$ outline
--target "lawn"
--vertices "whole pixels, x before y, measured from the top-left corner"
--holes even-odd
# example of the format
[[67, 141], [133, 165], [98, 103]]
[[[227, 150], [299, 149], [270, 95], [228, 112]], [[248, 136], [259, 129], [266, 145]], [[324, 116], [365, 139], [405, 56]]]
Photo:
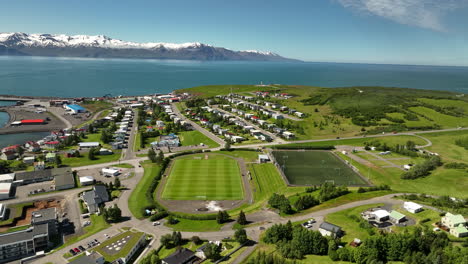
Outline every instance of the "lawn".
[[[138, 242], [143, 234], [143, 232], [138, 232], [126, 231], [110, 238], [93, 249], [100, 253], [104, 257], [106, 261], [110, 263], [120, 258], [126, 257], [132, 249]], [[118, 241], [122, 241], [122, 239], [127, 242], [118, 250], [113, 249], [109, 250], [107, 247], [111, 245], [117, 244]]]
[[[368, 232], [364, 229], [359, 226], [359, 223], [352, 219], [349, 215], [354, 215], [361, 218], [360, 213], [370, 208], [379, 207], [377, 206], [382, 206], [385, 204], [368, 204], [370, 205], [365, 205], [352, 208], [329, 214], [325, 217], [325, 221], [332, 223], [341, 227], [346, 234], [342, 237], [342, 241], [349, 243], [355, 238], [358, 238], [362, 240], [370, 236]], [[373, 230], [377, 232], [376, 228]]]
[[112, 107], [113, 105], [112, 103], [105, 101], [86, 101], [80, 104], [80, 105], [84, 107], [87, 110], [94, 113]]
[[198, 96], [202, 98], [206, 98], [211, 97], [218, 95], [228, 94], [232, 92], [237, 93], [252, 92], [260, 90], [268, 90], [268, 87], [258, 87], [254, 85], [209, 85], [207, 86], [201, 86], [183, 89], [176, 90], [175, 93], [182, 93], [187, 92]]
[[158, 174], [161, 168], [157, 165], [152, 163], [143, 163], [142, 165], [144, 169], [144, 175], [130, 195], [128, 202], [129, 209], [136, 218], [140, 219], [144, 218], [144, 211], [145, 207], [153, 205], [146, 199], [146, 192], [150, 185], [152, 181]]
[[78, 167], [82, 166], [98, 164], [103, 163], [118, 161], [120, 159], [121, 155], [121, 150], [113, 150], [114, 153], [110, 155], [97, 155], [95, 156], [96, 160], [90, 160], [87, 153], [82, 153], [82, 157], [73, 157], [69, 158], [65, 157], [62, 157], [62, 164], [71, 167]]
[[290, 184], [297, 185], [319, 185], [328, 182], [332, 182], [338, 185], [366, 185], [366, 182], [355, 172], [339, 158], [329, 151], [273, 151], [272, 153], [278, 163], [282, 168]]
[[209, 154], [204, 155], [192, 155], [174, 160], [171, 171], [163, 190], [162, 195], [162, 199], [185, 200], [241, 200], [243, 197], [243, 189], [239, 167], [236, 160], [223, 155]]
[[229, 151], [218, 151], [213, 153], [220, 153], [222, 154], [231, 156], [236, 158], [240, 158], [244, 159], [245, 162], [256, 162], [258, 159], [258, 155], [260, 154], [262, 154], [255, 151], [237, 150], [233, 150]]
[[222, 226], [222, 224], [218, 224], [215, 220], [192, 220], [180, 218], [177, 218], [178, 222], [177, 224], [173, 225], [168, 224], [166, 223], [165, 225], [171, 228], [176, 231], [195, 232], [204, 232], [219, 231]]
[[432, 141], [433, 145], [425, 149], [438, 153], [442, 157], [443, 161], [452, 162], [461, 162], [468, 163], [468, 150], [455, 144], [455, 140], [461, 138], [468, 136], [468, 130], [461, 130], [457, 131], [445, 132], [420, 134]]
[[119, 164], [113, 165], [113, 167], [126, 168], [133, 168], [135, 167], [131, 164], [127, 163], [123, 163]]
[[358, 168], [362, 175], [369, 179], [374, 185], [380, 185], [385, 184], [390, 186], [393, 191], [398, 192], [411, 192], [418, 193], [423, 192], [427, 194], [438, 195], [447, 195], [459, 197], [466, 197], [466, 190], [468, 187], [468, 181], [466, 181], [466, 174], [463, 170], [447, 169], [440, 167], [435, 170], [429, 175], [425, 177], [411, 180], [402, 180], [400, 177], [403, 171], [397, 168], [384, 168], [376, 166], [369, 167], [351, 160], [348, 156], [337, 153], [340, 157], [351, 162], [354, 166]]
[[199, 146], [201, 142], [202, 143], [210, 148], [220, 147], [219, 146], [219, 144], [214, 141], [206, 136], [200, 132], [196, 130], [192, 131], [186, 131], [178, 133], [178, 135], [181, 141], [182, 146], [192, 146], [194, 145]]
[[466, 117], [457, 117], [440, 113], [432, 109], [425, 107], [420, 106], [416, 107], [410, 107], [409, 110], [416, 113], [429, 118], [436, 124], [440, 125], [444, 128], [453, 128], [461, 126], [467, 126], [468, 124], [468, 118]]

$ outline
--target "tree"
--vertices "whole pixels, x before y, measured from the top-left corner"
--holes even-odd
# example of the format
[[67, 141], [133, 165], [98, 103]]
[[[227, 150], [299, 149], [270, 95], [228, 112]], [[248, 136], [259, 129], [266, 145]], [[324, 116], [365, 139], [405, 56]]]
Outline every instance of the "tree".
[[230, 217], [227, 211], [219, 210], [216, 219], [218, 224], [222, 224], [228, 221], [229, 221], [229, 217]]
[[161, 235], [160, 241], [163, 246], [167, 248], [171, 246], [172, 242], [172, 238], [171, 234], [167, 234], [162, 236]]
[[193, 236], [192, 235], [191, 240], [195, 245], [197, 245], [201, 244], [202, 241], [199, 236]]
[[179, 246], [183, 244], [183, 241], [182, 236], [180, 232], [176, 232], [174, 231], [172, 235], [172, 239], [173, 243], [175, 246]]
[[241, 209], [241, 213], [240, 211], [237, 221], [238, 224], [242, 225], [246, 225], [247, 223], [246, 217], [244, 212]]
[[153, 148], [150, 148], [148, 151], [148, 157], [151, 161], [153, 163], [157, 163], [157, 157], [155, 151], [154, 152]]
[[176, 219], [171, 215], [169, 215], [167, 219], [167, 222], [171, 225], [177, 224], [177, 219]]
[[158, 164], [162, 164], [164, 160], [164, 153], [160, 150], [158, 154], [157, 162]]
[[203, 252], [204, 252], [207, 259], [216, 260], [220, 258], [221, 249], [221, 245], [219, 245], [219, 246], [213, 243], [208, 243], [206, 247], [204, 248]]
[[95, 148], [91, 148], [88, 153], [88, 159], [91, 160], [96, 160], [95, 153]]
[[145, 134], [142, 132], [140, 132], [140, 139], [141, 137], [140, 144], [140, 148], [143, 148], [141, 149], [145, 148], [145, 139], [146, 141]]
[[114, 181], [114, 186], [117, 190], [118, 189], [121, 187], [121, 183], [119, 178], [117, 176]]
[[62, 160], [60, 155], [56, 155], [55, 162], [57, 167], [60, 167], [62, 164]]
[[230, 150], [231, 148], [231, 144], [229, 140], [227, 140], [224, 147], [226, 150]]
[[241, 228], [241, 229], [236, 230], [234, 236], [235, 240], [241, 244], [242, 244], [248, 241], [246, 230]]
[[114, 188], [114, 186], [112, 182], [109, 182], [108, 187], [109, 191], [112, 191]]

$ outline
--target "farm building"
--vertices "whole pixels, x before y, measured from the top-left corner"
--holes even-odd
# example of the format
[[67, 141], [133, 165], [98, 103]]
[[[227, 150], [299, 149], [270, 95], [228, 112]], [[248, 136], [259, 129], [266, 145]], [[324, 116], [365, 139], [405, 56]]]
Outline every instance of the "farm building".
[[73, 113], [77, 114], [78, 113], [82, 113], [86, 112], [86, 109], [81, 106], [75, 104], [71, 104], [69, 105], [65, 105], [65, 109], [66, 109], [72, 112]]
[[403, 207], [409, 212], [413, 213], [417, 213], [423, 210], [423, 207], [420, 205], [416, 203], [412, 202], [404, 202], [404, 203]]
[[371, 213], [375, 218], [375, 220], [379, 222], [383, 222], [389, 220], [390, 216], [390, 213], [389, 215], [388, 211], [381, 209], [377, 209]]
[[326, 236], [337, 237], [341, 236], [342, 232], [342, 231], [341, 227], [338, 226], [327, 222], [323, 222], [319, 227], [319, 232], [323, 235], [321, 236]]

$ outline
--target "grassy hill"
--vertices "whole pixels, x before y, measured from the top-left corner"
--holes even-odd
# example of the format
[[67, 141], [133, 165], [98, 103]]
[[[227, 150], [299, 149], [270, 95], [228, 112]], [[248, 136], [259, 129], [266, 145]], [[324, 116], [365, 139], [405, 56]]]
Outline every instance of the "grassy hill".
[[358, 135], [363, 133], [372, 134], [397, 131], [441, 129], [468, 126], [468, 96], [463, 96], [450, 92], [403, 88], [381, 87], [360, 87], [326, 88], [303, 86], [293, 86], [277, 85], [260, 87], [251, 85], [210, 85], [179, 90], [176, 92], [187, 92], [203, 98], [207, 98], [232, 92], [239, 94], [252, 96], [254, 91], [268, 91], [272, 94], [280, 92], [295, 96], [287, 100], [274, 97], [270, 97], [262, 100], [281, 104], [307, 114], [306, 118], [301, 121], [293, 121], [286, 118], [283, 122], [289, 123], [297, 135], [298, 139], [309, 139], [330, 138], [330, 136], [338, 136], [342, 137]]

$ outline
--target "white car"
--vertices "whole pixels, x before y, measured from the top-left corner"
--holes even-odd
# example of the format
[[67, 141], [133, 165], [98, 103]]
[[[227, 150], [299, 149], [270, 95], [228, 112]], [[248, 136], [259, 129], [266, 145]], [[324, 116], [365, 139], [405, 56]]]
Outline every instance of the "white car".
[[154, 225], [152, 226], [156, 226], [160, 225], [160, 222], [157, 221], [152, 223]]

